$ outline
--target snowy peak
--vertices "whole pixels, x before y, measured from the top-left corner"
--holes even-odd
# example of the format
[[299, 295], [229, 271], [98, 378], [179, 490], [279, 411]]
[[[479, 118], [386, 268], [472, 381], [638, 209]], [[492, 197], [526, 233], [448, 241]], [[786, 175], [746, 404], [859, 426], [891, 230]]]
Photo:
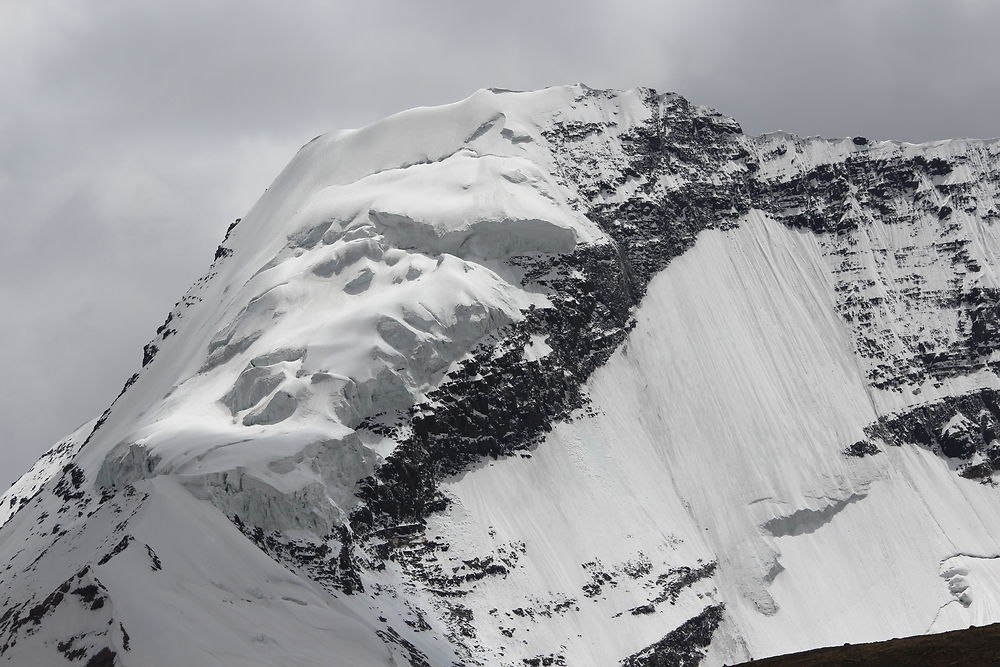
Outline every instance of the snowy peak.
[[[586, 214], [578, 187], [633, 168], [620, 138], [659, 110], [660, 98], [648, 90], [618, 95], [574, 86], [531, 93], [478, 93], [454, 106], [405, 112], [362, 130], [323, 136], [308, 144], [262, 200], [230, 233], [209, 276], [189, 293], [165, 324], [160, 339], [147, 346], [147, 369], [111, 411], [94, 438], [114, 445], [96, 473], [102, 485], [127, 485], [139, 477], [163, 473], [216, 474], [231, 466], [264, 468], [276, 455], [293, 456], [310, 442], [357, 437], [350, 431], [366, 420], [388, 416], [389, 423], [423, 398], [449, 367], [490, 334], [521, 319], [528, 308], [550, 306], [545, 292], [525, 290], [507, 258], [566, 254], [578, 247], [607, 246], [608, 238]], [[364, 454], [349, 469], [365, 475], [394, 445], [381, 442], [351, 446]], [[588, 154], [575, 166], [557, 154], [557, 145]], [[282, 447], [270, 443], [271, 425], [280, 428]], [[235, 456], [227, 442], [250, 437]], [[595, 166], [597, 171], [584, 177], [578, 164]], [[327, 529], [344, 508], [332, 508]], [[346, 475], [347, 496], [358, 478]], [[571, 168], [578, 172], [569, 180], [559, 175]]]
[[[483, 90], [456, 104], [406, 111], [362, 129], [323, 135], [306, 144], [251, 211], [229, 229], [208, 273], [177, 303], [144, 351], [143, 366], [102, 416], [62, 441], [3, 497], [4, 615], [0, 620], [0, 655], [15, 663], [96, 660], [125, 665], [210, 664], [223, 654], [242, 664], [328, 664], [332, 646], [342, 664], [721, 664], [814, 646], [943, 629], [992, 619], [998, 517], [995, 350], [1000, 334], [996, 233], [1000, 143], [965, 141], [912, 144], [743, 134], [737, 121], [671, 93], [596, 90], [579, 85], [526, 92]], [[871, 552], [884, 553], [886, 565], [860, 562]], [[191, 637], [183, 648], [163, 643], [170, 636]]]

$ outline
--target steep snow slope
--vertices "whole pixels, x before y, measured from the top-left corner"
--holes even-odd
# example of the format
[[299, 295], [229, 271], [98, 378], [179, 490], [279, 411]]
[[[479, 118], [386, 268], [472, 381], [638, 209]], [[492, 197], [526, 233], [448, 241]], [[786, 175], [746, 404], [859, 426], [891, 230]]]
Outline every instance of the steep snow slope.
[[[567, 664], [609, 664], [656, 641], [707, 604], [725, 602], [728, 615], [721, 629], [739, 645], [720, 644], [718, 661], [980, 624], [991, 618], [997, 600], [990, 560], [947, 559], [957, 553], [995, 556], [1000, 530], [995, 489], [959, 478], [947, 461], [921, 448], [889, 448], [879, 457], [845, 457], [844, 447], [864, 437], [863, 429], [890, 403], [906, 404], [898, 395], [880, 395], [866, 385], [862, 363], [852, 354], [848, 329], [837, 316], [830, 289], [835, 280], [813, 235], [791, 230], [756, 212], [731, 232], [705, 231], [695, 247], [654, 279], [629, 339], [592, 378], [590, 392], [596, 414], [559, 425], [531, 458], [487, 466], [445, 486], [457, 499], [453, 507], [430, 524], [453, 545], [494, 528], [497, 540], [524, 542], [529, 547], [518, 571], [505, 580], [525, 591], [546, 591], [554, 599], [576, 598], [580, 607], [564, 612], [575, 621], [567, 630], [548, 620], [508, 624], [530, 632], [529, 646], [563, 646]], [[634, 618], [627, 611], [654, 602], [663, 592], [661, 576], [685, 566], [695, 569], [709, 561], [719, 563], [709, 586], [704, 581], [671, 605], [660, 603]], [[595, 595], [590, 589], [594, 561], [616, 580]], [[949, 578], [965, 574], [969, 605], [958, 602]], [[478, 547], [451, 556], [460, 559], [488, 550], [484, 539]], [[647, 562], [650, 570], [629, 574], [629, 566]], [[573, 640], [582, 624], [587, 643]]]
[[452, 106], [406, 111], [367, 128], [321, 136], [306, 145], [246, 217], [230, 228], [210, 271], [177, 304], [144, 352], [143, 366], [102, 416], [62, 441], [3, 497], [1, 655], [14, 665], [87, 659], [94, 664], [719, 664], [822, 645], [949, 629], [996, 620], [1000, 602], [999, 497], [992, 478], [1000, 466], [1000, 384], [992, 367], [999, 330], [996, 229], [1000, 144], [965, 140], [927, 144], [744, 136], [735, 121], [669, 93], [600, 91], [575, 85], [528, 93], [486, 90]]

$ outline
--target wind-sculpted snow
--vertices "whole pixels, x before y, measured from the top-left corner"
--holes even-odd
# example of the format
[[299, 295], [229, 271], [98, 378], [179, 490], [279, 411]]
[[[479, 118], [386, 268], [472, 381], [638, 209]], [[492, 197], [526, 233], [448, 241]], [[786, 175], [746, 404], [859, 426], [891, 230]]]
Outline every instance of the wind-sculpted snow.
[[529, 93], [484, 90], [455, 105], [406, 111], [366, 128], [320, 136], [305, 146], [248, 215], [230, 226], [209, 270], [175, 306], [143, 352], [142, 367], [104, 414], [55, 447], [3, 497], [1, 656], [15, 663], [172, 664], [654, 665], [727, 663], [800, 649], [991, 622], [1000, 594], [994, 548], [1000, 533], [995, 355], [1000, 289], [995, 283], [1000, 144], [957, 140], [921, 145], [855, 139], [804, 139], [781, 133], [751, 138], [731, 119], [670, 93], [600, 91], [574, 85]]

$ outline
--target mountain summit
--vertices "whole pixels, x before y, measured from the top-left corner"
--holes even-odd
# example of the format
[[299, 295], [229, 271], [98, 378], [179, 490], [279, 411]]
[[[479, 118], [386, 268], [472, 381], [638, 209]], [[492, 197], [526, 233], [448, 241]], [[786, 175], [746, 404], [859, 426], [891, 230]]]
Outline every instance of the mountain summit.
[[249, 213], [229, 229], [209, 271], [177, 303], [144, 351], [142, 366], [104, 413], [57, 444], [0, 500], [0, 658], [11, 664], [158, 665], [718, 665], [822, 646], [949, 630], [1000, 621], [1000, 378], [996, 375], [1000, 337], [1000, 142], [955, 140], [928, 144], [744, 134], [736, 121], [670, 93], [595, 90], [580, 85], [525, 92], [483, 90], [456, 104], [406, 111], [362, 129], [323, 135], [306, 144]]

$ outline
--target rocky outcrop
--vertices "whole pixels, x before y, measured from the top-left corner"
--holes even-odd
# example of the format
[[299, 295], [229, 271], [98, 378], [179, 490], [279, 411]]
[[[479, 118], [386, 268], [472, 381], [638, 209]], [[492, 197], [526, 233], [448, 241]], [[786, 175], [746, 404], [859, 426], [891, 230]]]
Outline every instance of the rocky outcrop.
[[993, 473], [1000, 470], [1000, 392], [989, 387], [964, 394], [945, 398], [915, 407], [904, 412], [883, 417], [866, 428], [867, 435], [891, 446], [918, 446], [926, 448], [939, 455], [959, 462], [959, 475], [994, 485]]

